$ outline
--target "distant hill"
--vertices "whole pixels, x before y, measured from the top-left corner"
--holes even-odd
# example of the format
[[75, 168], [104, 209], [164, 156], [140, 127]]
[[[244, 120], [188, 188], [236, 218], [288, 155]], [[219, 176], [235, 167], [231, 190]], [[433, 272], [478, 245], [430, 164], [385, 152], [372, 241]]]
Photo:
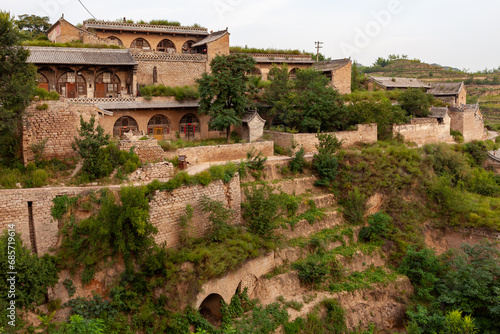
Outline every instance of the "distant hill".
[[381, 66], [377, 66], [365, 68], [365, 72], [370, 75], [377, 76], [386, 76], [405, 77], [421, 79], [427, 81], [453, 81], [464, 80], [470, 77], [458, 69], [447, 66], [442, 66], [438, 64], [429, 64], [421, 62], [417, 60], [400, 59], [390, 61], [388, 65], [383, 67]]

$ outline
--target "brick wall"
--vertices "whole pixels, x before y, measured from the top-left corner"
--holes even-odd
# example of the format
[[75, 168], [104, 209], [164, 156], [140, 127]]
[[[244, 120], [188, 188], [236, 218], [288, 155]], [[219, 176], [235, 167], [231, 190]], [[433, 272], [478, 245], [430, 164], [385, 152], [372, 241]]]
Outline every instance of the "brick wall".
[[234, 177], [230, 183], [226, 184], [219, 180], [213, 182], [207, 186], [197, 185], [176, 189], [171, 192], [156, 192], [153, 199], [150, 203], [150, 209], [151, 221], [158, 229], [158, 234], [156, 238], [157, 243], [166, 242], [168, 248], [175, 247], [180, 245], [180, 235], [182, 230], [180, 226], [180, 217], [186, 214], [186, 207], [189, 203], [194, 209], [193, 219], [189, 224], [189, 230], [190, 236], [197, 237], [205, 235], [210, 230], [210, 224], [207, 218], [207, 214], [203, 213], [198, 202], [203, 195], [215, 200], [223, 202], [225, 206], [231, 208], [234, 212], [232, 223], [235, 225], [240, 224], [241, 208], [241, 201], [239, 185], [239, 177]]
[[[104, 187], [63, 187], [57, 188], [20, 189], [10, 190], [0, 190], [0, 231], [7, 230], [9, 224], [15, 224], [17, 233], [28, 247], [34, 244], [39, 255], [48, 253], [51, 248], [57, 245], [59, 234], [58, 222], [53, 219], [50, 213], [53, 205], [52, 200], [57, 196], [67, 195], [72, 197], [98, 190]], [[150, 203], [150, 220], [160, 231], [156, 238], [157, 242], [167, 241], [167, 247], [175, 247], [179, 242], [179, 217], [183, 214], [187, 203], [191, 204], [195, 209], [195, 214], [191, 224], [194, 235], [199, 237], [208, 231], [209, 225], [205, 215], [201, 213], [197, 200], [204, 195], [216, 200], [221, 201], [235, 212], [232, 224], [239, 224], [241, 213], [240, 209], [241, 201], [240, 184], [239, 177], [234, 177], [230, 183], [226, 184], [221, 181], [215, 181], [207, 186], [199, 185], [179, 188], [171, 192], [156, 192], [154, 198]], [[115, 192], [119, 190], [121, 186], [105, 187]], [[30, 210], [32, 214], [32, 228], [30, 228]], [[32, 210], [28, 209], [28, 202], [31, 202]]]
[[[303, 133], [293, 134], [281, 132], [269, 131], [265, 130], [265, 134], [271, 135], [272, 139], [276, 145], [278, 145], [284, 148], [289, 148], [297, 152], [302, 146], [306, 153], [317, 152], [316, 144], [318, 144], [318, 140], [316, 134], [308, 133]], [[357, 124], [358, 129], [354, 131], [350, 131], [332, 132], [331, 134], [343, 141], [343, 147], [348, 147], [358, 143], [375, 143], [377, 140], [377, 124]], [[296, 149], [292, 149], [294, 145]]]
[[464, 142], [469, 142], [473, 140], [484, 140], [486, 136], [483, 117], [479, 109], [464, 107], [460, 109], [456, 108], [450, 108], [451, 122], [451, 130], [458, 131], [462, 133], [464, 138]]
[[342, 67], [332, 71], [332, 87], [336, 89], [341, 94], [351, 94], [351, 78], [352, 62], [349, 62], [348, 64]]
[[[48, 138], [43, 157], [45, 159], [70, 157], [75, 155], [71, 145], [78, 133], [80, 126], [80, 115], [87, 121], [90, 119], [92, 114], [97, 114], [96, 110], [94, 106], [84, 105], [72, 105], [63, 101], [45, 101], [37, 103], [33, 103], [27, 108], [23, 117], [22, 144], [23, 159], [24, 163], [34, 160], [34, 155], [30, 146]], [[36, 110], [36, 105], [48, 104], [48, 110]]]
[[167, 159], [171, 159], [176, 156], [182, 155], [186, 155], [187, 161], [192, 163], [207, 162], [212, 162], [245, 159], [248, 151], [254, 149], [256, 153], [261, 152], [265, 156], [274, 156], [274, 143], [271, 141], [266, 141], [264, 142], [258, 142], [242, 144], [207, 146], [184, 148], [169, 152], [165, 152], [165, 156]]
[[165, 153], [161, 147], [158, 144], [156, 139], [150, 139], [148, 140], [133, 140], [135, 141], [125, 140], [119, 141], [117, 147], [121, 150], [129, 151], [132, 147], [134, 152], [138, 155], [142, 163], [149, 162], [153, 162], [164, 161]]
[[454, 142], [450, 134], [450, 123], [449, 118], [442, 124], [438, 123], [438, 120], [434, 118], [417, 118], [411, 120], [411, 124], [393, 125], [393, 132], [394, 136], [401, 135], [405, 141], [413, 142], [419, 145], [423, 145], [428, 143], [447, 142]]
[[175, 87], [176, 86], [194, 85], [196, 83], [196, 79], [200, 78], [202, 74], [206, 72], [207, 68], [207, 62], [206, 57], [201, 57], [199, 60], [191, 59], [193, 55], [180, 55], [172, 56], [172, 60], [150, 59], [135, 57], [138, 64], [137, 73], [137, 83], [140, 85], [153, 85], [153, 70], [155, 66], [157, 69], [157, 76], [158, 84]]

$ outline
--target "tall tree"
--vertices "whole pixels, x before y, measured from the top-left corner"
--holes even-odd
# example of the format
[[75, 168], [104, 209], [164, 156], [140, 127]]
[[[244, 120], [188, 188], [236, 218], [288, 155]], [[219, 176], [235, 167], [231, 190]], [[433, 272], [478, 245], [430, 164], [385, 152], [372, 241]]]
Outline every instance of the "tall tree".
[[18, 20], [16, 22], [18, 27], [24, 34], [26, 39], [33, 39], [39, 36], [44, 36], [51, 25], [49, 21], [49, 17], [47, 16], [42, 17], [34, 15], [23, 14], [18, 16]]
[[256, 61], [251, 57], [244, 54], [217, 55], [210, 63], [211, 69], [211, 74], [205, 73], [198, 80], [200, 96], [200, 103], [199, 110], [200, 114], [207, 114], [211, 117], [210, 126], [220, 131], [226, 130], [227, 139], [229, 142], [230, 134], [230, 127], [233, 125], [237, 126], [241, 124], [241, 119], [247, 108], [248, 100], [246, 95], [248, 87], [247, 84], [248, 79], [247, 74], [255, 67]]
[[269, 111], [271, 115], [276, 115], [278, 112], [287, 108], [286, 101], [288, 101], [287, 96], [291, 89], [291, 82], [288, 68], [287, 64], [284, 64], [280, 67], [274, 65], [268, 73], [268, 77], [271, 81], [271, 82], [264, 92], [264, 100], [271, 108]]
[[283, 69], [280, 71], [276, 71], [276, 75], [271, 78], [272, 82], [266, 93], [267, 101], [272, 107], [279, 118], [288, 127], [297, 129], [301, 132], [322, 132], [340, 130], [346, 125], [346, 110], [342, 98], [338, 92], [328, 85], [330, 80], [314, 69], [307, 69], [296, 71], [296, 77], [287, 84], [287, 78]]
[[433, 100], [433, 96], [427, 94], [422, 90], [417, 88], [413, 88], [405, 91], [399, 96], [398, 101], [401, 106], [408, 114], [414, 117], [424, 117], [428, 115], [431, 104]]
[[10, 158], [15, 158], [17, 138], [22, 112], [29, 103], [35, 84], [36, 68], [26, 62], [30, 52], [19, 45], [22, 35], [14, 21], [8, 12], [0, 11], [0, 155], [3, 159]]

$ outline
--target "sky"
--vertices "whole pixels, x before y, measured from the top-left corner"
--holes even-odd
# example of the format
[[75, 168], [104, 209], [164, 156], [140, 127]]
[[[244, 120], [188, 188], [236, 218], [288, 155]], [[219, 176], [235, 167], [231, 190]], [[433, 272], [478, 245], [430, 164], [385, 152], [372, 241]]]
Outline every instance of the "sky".
[[[434, 63], [470, 71], [498, 68], [500, 64], [500, 45], [495, 34], [500, 30], [498, 15], [500, 11], [500, 2], [492, 0], [349, 0], [255, 0], [251, 1], [235, 0], [148, 0], [144, 2], [135, 0], [106, 1], [96, 0], [60, 0], [0, 0], [0, 9], [13, 15], [30, 14], [50, 17], [50, 22], [55, 23], [63, 13], [66, 20], [75, 24], [94, 16], [100, 20], [114, 20], [125, 17], [136, 20], [166, 19], [181, 22], [184, 26], [197, 23], [214, 31], [229, 28], [231, 46], [244, 46], [262, 48], [295, 49], [315, 53], [315, 41], [323, 42], [321, 52], [332, 59], [351, 58], [364, 65], [371, 65], [379, 57], [386, 57], [391, 54], [407, 55], [411, 59], [418, 59], [427, 63]], [[81, 3], [92, 13], [87, 12]]]

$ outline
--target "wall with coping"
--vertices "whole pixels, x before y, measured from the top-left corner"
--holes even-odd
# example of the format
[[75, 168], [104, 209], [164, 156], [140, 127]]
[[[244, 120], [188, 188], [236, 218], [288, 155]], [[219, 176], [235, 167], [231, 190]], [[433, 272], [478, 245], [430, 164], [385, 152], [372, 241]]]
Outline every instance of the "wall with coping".
[[393, 125], [393, 135], [395, 136], [399, 135], [403, 137], [406, 142], [413, 142], [419, 145], [423, 145], [428, 143], [449, 142], [454, 142], [450, 134], [450, 118], [446, 117], [443, 123], [439, 123], [436, 118], [413, 118], [409, 124]]
[[[301, 133], [293, 134], [266, 130], [265, 133], [271, 136], [274, 143], [286, 149], [288, 148], [295, 152], [299, 150], [302, 146], [306, 153], [318, 152], [316, 146], [319, 142], [315, 133]], [[344, 131], [328, 133], [343, 141], [343, 147], [348, 147], [358, 143], [375, 143], [377, 140], [377, 124], [373, 123], [374, 124], [357, 124], [358, 129], [353, 131]]]

